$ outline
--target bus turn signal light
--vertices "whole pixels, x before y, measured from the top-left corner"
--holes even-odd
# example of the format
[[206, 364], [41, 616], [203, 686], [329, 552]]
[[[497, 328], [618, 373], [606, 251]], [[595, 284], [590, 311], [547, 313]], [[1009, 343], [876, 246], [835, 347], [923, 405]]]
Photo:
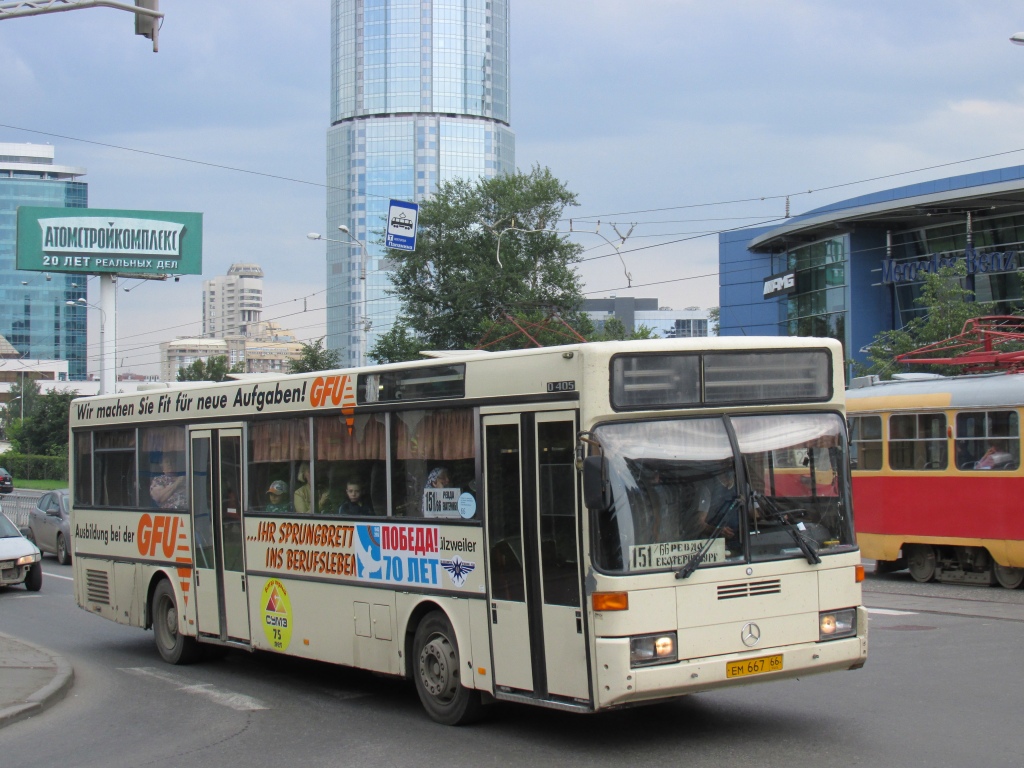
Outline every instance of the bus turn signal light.
[[592, 606], [595, 611], [621, 611], [628, 610], [629, 604], [627, 592], [598, 592], [592, 594]]
[[865, 569], [862, 563], [855, 566], [855, 579], [856, 583], [860, 583], [864, 581], [865, 577]]

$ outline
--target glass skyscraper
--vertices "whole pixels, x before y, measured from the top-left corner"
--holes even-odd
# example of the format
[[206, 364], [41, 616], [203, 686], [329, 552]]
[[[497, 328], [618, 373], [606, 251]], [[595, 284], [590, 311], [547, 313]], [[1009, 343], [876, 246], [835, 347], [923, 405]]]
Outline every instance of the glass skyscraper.
[[19, 206], [42, 206], [84, 208], [88, 206], [87, 183], [75, 180], [85, 174], [85, 169], [54, 165], [54, 147], [47, 145], [0, 143], [0, 332], [25, 359], [64, 360], [69, 361], [69, 375], [72, 380], [85, 380], [87, 371], [86, 350], [86, 306], [67, 306], [65, 302], [86, 296], [86, 274], [23, 272], [16, 269], [16, 211]]
[[[391, 328], [400, 307], [396, 299], [385, 295], [390, 283], [384, 249], [380, 242], [390, 199], [418, 202], [435, 191], [439, 182], [459, 177], [472, 179], [514, 172], [514, 135], [509, 126], [509, 0], [332, 0], [332, 79], [331, 124], [327, 137], [327, 238], [346, 241], [338, 226], [343, 225], [368, 248], [365, 313], [369, 324], [367, 348]], [[327, 241], [327, 347], [342, 351], [342, 365], [357, 365], [363, 334], [363, 303], [360, 268], [363, 255], [359, 246]]]

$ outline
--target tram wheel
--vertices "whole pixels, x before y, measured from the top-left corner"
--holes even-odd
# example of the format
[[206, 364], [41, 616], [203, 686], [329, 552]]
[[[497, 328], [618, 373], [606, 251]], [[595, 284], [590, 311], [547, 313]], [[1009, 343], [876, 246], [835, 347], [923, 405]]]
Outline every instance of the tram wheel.
[[1006, 566], [993, 562], [993, 573], [998, 584], [1007, 589], [1015, 589], [1024, 584], [1024, 568], [1017, 568]]
[[928, 545], [914, 545], [907, 548], [907, 567], [913, 579], [920, 583], [926, 583], [934, 580], [936, 567], [936, 556], [933, 548]]
[[425, 616], [417, 628], [415, 635], [412, 673], [420, 700], [430, 717], [441, 724], [458, 725], [475, 721], [481, 714], [482, 704], [479, 692], [461, 685], [461, 659], [454, 631], [446, 615], [440, 611], [433, 611]]

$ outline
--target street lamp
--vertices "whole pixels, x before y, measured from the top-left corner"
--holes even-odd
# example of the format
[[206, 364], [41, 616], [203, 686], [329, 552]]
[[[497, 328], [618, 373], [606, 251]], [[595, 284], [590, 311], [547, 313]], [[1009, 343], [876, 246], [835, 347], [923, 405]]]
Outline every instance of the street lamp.
[[113, 361], [115, 356], [112, 349], [108, 352], [106, 344], [106, 328], [107, 316], [103, 308], [98, 305], [88, 303], [83, 296], [74, 301], [69, 300], [64, 303], [72, 307], [84, 307], [98, 310], [101, 315], [100, 338], [101, 361], [100, 389], [98, 394], [107, 394], [114, 391]]
[[[368, 342], [368, 333], [371, 323], [367, 314], [367, 268], [368, 252], [364, 243], [354, 236], [346, 225], [338, 225], [338, 230], [359, 246], [361, 250], [360, 278], [362, 282], [361, 293], [361, 315], [362, 334], [358, 360], [359, 367], [364, 365]], [[336, 240], [325, 237], [318, 233], [308, 233], [307, 238], [311, 240], [319, 240], [341, 244], [349, 244], [348, 241]]]

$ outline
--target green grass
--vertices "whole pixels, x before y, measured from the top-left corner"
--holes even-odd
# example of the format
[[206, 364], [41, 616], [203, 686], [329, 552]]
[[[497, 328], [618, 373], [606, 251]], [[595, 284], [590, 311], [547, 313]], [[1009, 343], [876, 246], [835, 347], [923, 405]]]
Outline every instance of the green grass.
[[34, 490], [51, 490], [68, 488], [68, 480], [28, 480], [15, 478], [14, 483], [15, 490], [23, 489]]

